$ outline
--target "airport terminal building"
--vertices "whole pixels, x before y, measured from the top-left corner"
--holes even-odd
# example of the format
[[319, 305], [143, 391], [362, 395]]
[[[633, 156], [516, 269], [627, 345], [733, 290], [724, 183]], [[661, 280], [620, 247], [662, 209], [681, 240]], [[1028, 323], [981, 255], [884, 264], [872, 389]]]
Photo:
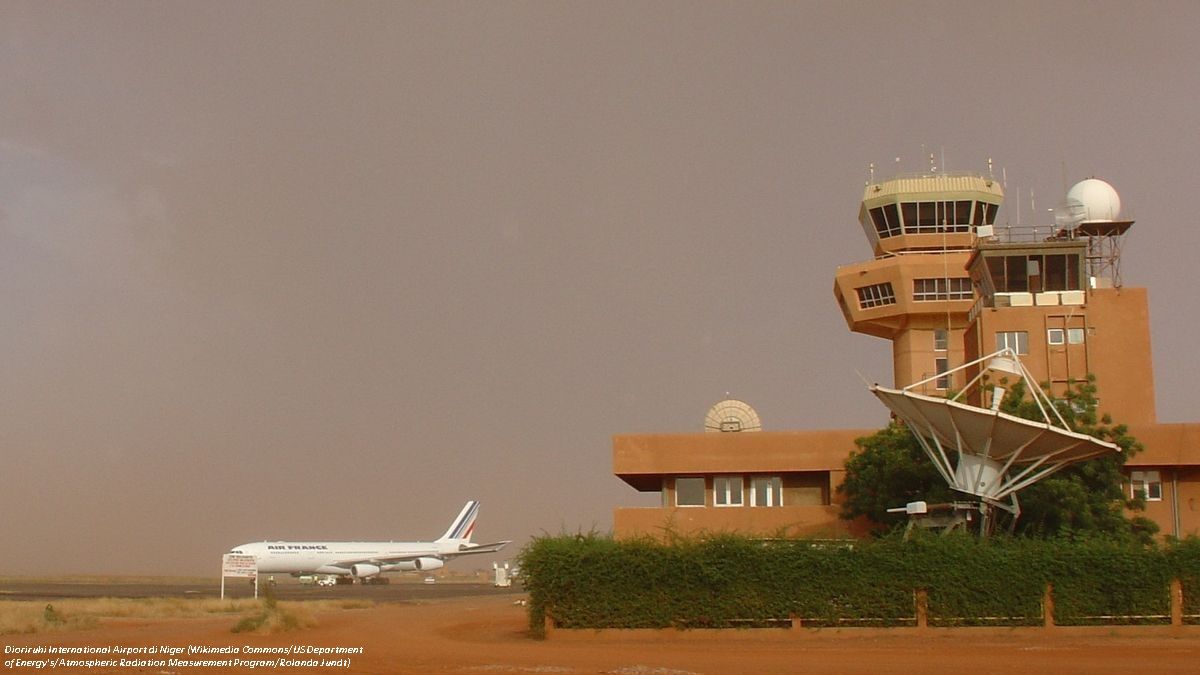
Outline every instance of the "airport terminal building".
[[[1091, 373], [1097, 379], [1100, 411], [1125, 424], [1145, 448], [1126, 463], [1126, 492], [1146, 495], [1146, 516], [1158, 523], [1164, 536], [1200, 534], [1200, 423], [1159, 423], [1156, 418], [1147, 290], [1123, 286], [1120, 265], [1121, 244], [1135, 223], [1121, 219], [1119, 197], [1109, 184], [1091, 178], [1072, 187], [1053, 224], [1038, 227], [1000, 226], [995, 221], [1004, 196], [1000, 182], [988, 176], [929, 172], [867, 184], [858, 217], [872, 251], [871, 259], [838, 267], [833, 292], [850, 330], [891, 341], [896, 388], [919, 384], [920, 393], [935, 395], [963, 388], [970, 371], [949, 372], [1004, 347], [1012, 348], [1034, 377], [1057, 395]], [[709, 411], [704, 432], [618, 435], [613, 438], [613, 473], [638, 491], [661, 493], [659, 507], [615, 509], [614, 534], [618, 537], [727, 531], [749, 534], [835, 537], [862, 534], [863, 524], [841, 520], [837, 491], [855, 440], [878, 429], [763, 431], [753, 410], [738, 401], [722, 401]]]

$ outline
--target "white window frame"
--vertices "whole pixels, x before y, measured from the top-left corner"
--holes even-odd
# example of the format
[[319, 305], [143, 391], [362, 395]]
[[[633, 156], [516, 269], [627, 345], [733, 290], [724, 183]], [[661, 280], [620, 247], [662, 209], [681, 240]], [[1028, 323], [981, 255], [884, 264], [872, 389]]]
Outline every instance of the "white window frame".
[[744, 481], [742, 475], [727, 475], [725, 476], [715, 476], [713, 480], [713, 502], [715, 507], [742, 507], [744, 503]]
[[933, 341], [934, 345], [933, 350], [936, 352], [944, 352], [948, 351], [950, 336], [950, 331], [947, 329], [933, 329]]
[[995, 333], [996, 349], [998, 351], [1007, 347], [1012, 348], [1015, 353], [1019, 355], [1028, 355], [1028, 333], [1025, 331], [999, 331]]
[[939, 376], [935, 382], [935, 389], [942, 391], [949, 390], [952, 376], [945, 374], [950, 370], [948, 357], [935, 357], [935, 373]]
[[1085, 341], [1085, 328], [1067, 328], [1067, 344], [1083, 344]]
[[[774, 507], [783, 506], [782, 491], [782, 481], [780, 476], [758, 476], [751, 479], [751, 488], [750, 495], [751, 507]], [[767, 488], [765, 494], [767, 503], [763, 504], [758, 503], [759, 484], [767, 483]]]
[[892, 305], [896, 303], [895, 294], [891, 282], [881, 282], [882, 283], [857, 288], [855, 289], [858, 298], [860, 309], [868, 309], [883, 306]]
[[[675, 477], [674, 488], [675, 500], [675, 506], [682, 508], [703, 508], [705, 505], [706, 486], [704, 477], [690, 476]], [[700, 503], [680, 503], [680, 492], [679, 487], [680, 481], [692, 481], [694, 480], [700, 481]]]
[[913, 280], [913, 301], [920, 302], [954, 300], [969, 300], [973, 298], [973, 288], [969, 277], [951, 277], [947, 278], [921, 278]]
[[1145, 501], [1150, 502], [1163, 501], [1161, 472], [1156, 470], [1148, 471], [1131, 471], [1131, 484], [1130, 498], [1135, 499], [1144, 494]]
[[1047, 330], [1047, 342], [1049, 345], [1056, 346], [1064, 345], [1066, 342], [1066, 331], [1061, 328], [1052, 328]]

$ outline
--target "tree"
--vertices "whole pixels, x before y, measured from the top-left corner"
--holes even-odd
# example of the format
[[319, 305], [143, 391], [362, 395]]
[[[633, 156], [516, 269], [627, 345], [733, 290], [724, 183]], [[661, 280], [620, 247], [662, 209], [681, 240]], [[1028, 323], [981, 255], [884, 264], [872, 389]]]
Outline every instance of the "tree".
[[[1019, 492], [1022, 513], [1016, 524], [1016, 531], [1021, 534], [1050, 537], [1092, 534], [1149, 542], [1159, 529], [1156, 523], [1140, 515], [1127, 516], [1129, 511], [1144, 511], [1144, 495], [1130, 500], [1122, 488], [1124, 463], [1144, 447], [1128, 431], [1124, 424], [1114, 424], [1110, 415], [1097, 416], [1098, 399], [1094, 376], [1089, 375], [1086, 381], [1075, 383], [1054, 403], [1070, 429], [1117, 445], [1122, 451], [1072, 465]], [[1024, 396], [1026, 384], [1022, 380], [1011, 387], [1001, 404], [1001, 411], [1028, 419], [1042, 419], [1038, 406]]]
[[866, 517], [877, 531], [889, 528], [902, 521], [905, 516], [887, 513], [887, 509], [904, 505], [909, 502], [919, 500], [933, 502], [952, 501], [954, 495], [905, 424], [893, 419], [886, 427], [872, 435], [856, 439], [857, 450], [852, 452], [845, 465], [845, 477], [836, 490], [844, 497], [841, 515], [845, 520]]
[[[1096, 535], [1145, 542], [1151, 541], [1158, 528], [1154, 522], [1140, 516], [1128, 516], [1125, 509], [1140, 510], [1144, 505], [1142, 498], [1128, 499], [1122, 488], [1122, 468], [1127, 459], [1142, 448], [1123, 425], [1114, 425], [1109, 415], [1097, 420], [1096, 407], [1097, 402], [1094, 378], [1090, 375], [1086, 381], [1072, 384], [1063, 397], [1052, 400], [1071, 430], [1117, 444], [1122, 452], [1072, 465], [1019, 492], [1021, 515], [1014, 530], [1021, 535], [1047, 537]], [[903, 423], [895, 420], [874, 435], [855, 440], [859, 448], [847, 459], [845, 479], [837, 490], [844, 498], [841, 517], [849, 519], [865, 516], [880, 531], [903, 521], [903, 514], [888, 514], [885, 510], [920, 499], [933, 503], [962, 498], [947, 486], [910, 431]], [[1025, 384], [1022, 380], [1010, 386], [1004, 379], [998, 384], [1009, 387], [1000, 407], [1003, 412], [1028, 419], [1043, 419], [1037, 404], [1025, 398]]]

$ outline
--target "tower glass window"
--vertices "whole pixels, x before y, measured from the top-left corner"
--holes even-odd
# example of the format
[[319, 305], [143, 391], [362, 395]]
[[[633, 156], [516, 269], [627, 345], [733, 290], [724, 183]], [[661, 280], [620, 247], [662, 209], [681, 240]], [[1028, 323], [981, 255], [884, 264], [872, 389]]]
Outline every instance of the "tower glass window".
[[1009, 332], [996, 332], [996, 349], [997, 351], [1007, 348], [1011, 349], [1018, 355], [1028, 355], [1028, 333], [1025, 331], [1013, 331]]
[[971, 282], [968, 277], [958, 277], [954, 278], [914, 279], [914, 290], [913, 297], [914, 301], [963, 300], [970, 300], [973, 296]]
[[870, 210], [870, 216], [874, 227], [879, 238], [882, 239], [901, 234], [902, 230], [897, 209], [895, 204], [887, 204], [883, 206], [874, 208]]
[[860, 308], [865, 309], [882, 306], [895, 304], [896, 300], [893, 288], [890, 282], [886, 282], [879, 284], [857, 288], [856, 287]]
[[1081, 290], [1080, 256], [1076, 254], [1037, 254], [1033, 255], [1020, 254], [987, 256], [988, 273], [996, 291], [1004, 293], [1021, 292], [1037, 292]]
[[935, 358], [935, 368], [936, 372], [939, 376], [935, 382], [937, 390], [949, 390], [951, 376], [946, 374], [949, 369], [949, 359], [944, 357]]
[[933, 331], [934, 351], [947, 351], [949, 343], [949, 331], [946, 329], [936, 329]]

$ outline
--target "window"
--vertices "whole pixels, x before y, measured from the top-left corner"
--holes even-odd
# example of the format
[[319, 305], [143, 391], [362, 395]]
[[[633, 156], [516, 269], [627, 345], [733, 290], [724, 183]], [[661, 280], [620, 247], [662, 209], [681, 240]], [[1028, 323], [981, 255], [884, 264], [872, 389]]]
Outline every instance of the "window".
[[1067, 331], [1067, 340], [1069, 344], [1082, 344], [1084, 341], [1084, 337], [1085, 333], [1083, 328], [1069, 328]]
[[998, 211], [999, 205], [985, 202], [975, 202], [975, 216], [973, 224], [977, 225], [993, 225]]
[[717, 506], [742, 506], [743, 502], [743, 480], [741, 476], [718, 476], [714, 478], [714, 504]]
[[887, 282], [858, 288], [856, 290], [858, 296], [860, 308], [865, 309], [894, 304], [896, 302], [893, 288], [890, 282]]
[[1028, 355], [1028, 333], [1024, 331], [1015, 331], [1011, 332], [996, 332], [996, 349], [997, 351], [1007, 348], [1011, 349], [1018, 355]]
[[970, 279], [966, 277], [957, 277], [955, 278], [915, 279], [913, 297], [914, 301], [961, 300], [970, 300], [973, 296], [972, 288]]
[[1063, 345], [1065, 342], [1065, 331], [1062, 329], [1054, 328], [1047, 331], [1047, 342], [1051, 345]]
[[705, 481], [703, 477], [683, 477], [675, 479], [676, 506], [705, 506]]
[[1131, 474], [1131, 498], [1143, 497], [1148, 501], [1162, 501], [1162, 489], [1160, 471], [1133, 471]]
[[874, 208], [870, 210], [870, 215], [876, 231], [880, 239], [882, 239], [901, 234], [901, 225], [895, 204], [888, 204], [883, 206]]
[[935, 385], [937, 390], [948, 390], [950, 387], [950, 376], [945, 374], [949, 369], [949, 365], [948, 358], [943, 357], [935, 358], [935, 368], [936, 372], [939, 376], [936, 381]]
[[782, 483], [780, 477], [756, 477], [751, 480], [751, 507], [765, 507], [782, 506]]
[[1047, 255], [1023, 255], [991, 256], [987, 258], [988, 271], [997, 292], [1032, 292], [1080, 290], [1080, 256], [1076, 254], [1051, 254]]
[[945, 329], [936, 329], [933, 331], [934, 347], [934, 351], [948, 351], [949, 331]]
[[971, 201], [940, 201], [936, 202], [905, 202], [900, 204], [900, 211], [904, 219], [904, 232], [908, 234], [921, 234], [951, 232], [967, 232], [970, 228]]

